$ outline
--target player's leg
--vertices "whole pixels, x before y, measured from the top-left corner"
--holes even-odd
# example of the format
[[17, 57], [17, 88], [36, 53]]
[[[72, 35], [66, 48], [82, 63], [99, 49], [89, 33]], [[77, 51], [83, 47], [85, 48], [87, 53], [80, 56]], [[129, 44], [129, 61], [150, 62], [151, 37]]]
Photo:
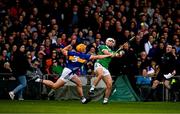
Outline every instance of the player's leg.
[[97, 85], [102, 78], [103, 74], [103, 69], [104, 68], [100, 67], [96, 69], [95, 72], [96, 75], [95, 80], [94, 80], [92, 85], [91, 86], [89, 93], [91, 94], [92, 93], [93, 95], [94, 91], [94, 90]]
[[73, 76], [71, 80], [76, 84], [77, 90], [78, 93], [81, 98], [83, 96], [82, 83], [78, 76], [76, 75], [74, 76]]
[[63, 86], [64, 86], [65, 82], [66, 81], [63, 81], [60, 77], [55, 83], [50, 80], [42, 80], [42, 83], [49, 87], [54, 88], [52, 89], [57, 89]]
[[71, 76], [69, 75], [72, 71], [70, 69], [66, 68], [64, 68], [60, 78], [54, 83], [54, 82], [50, 80], [46, 80], [38, 78], [34, 81], [37, 82], [41, 82], [47, 86], [52, 87], [50, 88], [56, 89], [61, 87], [69, 80], [67, 79]]
[[90, 99], [85, 98], [83, 94], [82, 83], [80, 79], [77, 75], [75, 75], [70, 79], [76, 84], [77, 90], [77, 91], [81, 99], [81, 102], [84, 104], [88, 103], [90, 100]]
[[164, 86], [167, 88], [168, 92], [168, 95], [169, 93], [171, 97], [167, 100], [172, 100], [176, 102], [178, 98], [177, 93], [173, 86], [173, 83], [171, 86], [170, 79], [166, 79], [164, 82]]
[[164, 84], [167, 89], [171, 89], [170, 81], [169, 80], [166, 80], [165, 79]]
[[103, 74], [103, 66], [99, 63], [95, 63], [94, 66], [94, 71], [96, 76], [94, 81], [93, 82], [89, 91], [89, 94], [94, 94], [94, 90], [97, 85], [102, 78]]
[[104, 98], [103, 102], [104, 104], [108, 103], [108, 100], [111, 93], [112, 87], [112, 79], [110, 75], [105, 75], [107, 76], [103, 76], [103, 78], [102, 78], [106, 85], [105, 95]]

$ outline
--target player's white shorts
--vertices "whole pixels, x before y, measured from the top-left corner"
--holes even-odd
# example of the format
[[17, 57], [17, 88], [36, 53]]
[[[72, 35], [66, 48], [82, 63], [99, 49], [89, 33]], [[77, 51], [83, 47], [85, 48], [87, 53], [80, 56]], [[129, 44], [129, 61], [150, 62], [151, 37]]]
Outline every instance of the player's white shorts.
[[103, 70], [103, 76], [107, 76], [111, 74], [110, 73], [109, 70], [104, 67], [99, 63], [95, 62], [94, 67], [94, 71], [95, 73], [98, 68], [102, 68]]
[[68, 68], [65, 67], [63, 70], [62, 75], [61, 73], [60, 79], [64, 81], [65, 82], [69, 81], [71, 79], [75, 76], [78, 76], [76, 74], [72, 73], [72, 70]]

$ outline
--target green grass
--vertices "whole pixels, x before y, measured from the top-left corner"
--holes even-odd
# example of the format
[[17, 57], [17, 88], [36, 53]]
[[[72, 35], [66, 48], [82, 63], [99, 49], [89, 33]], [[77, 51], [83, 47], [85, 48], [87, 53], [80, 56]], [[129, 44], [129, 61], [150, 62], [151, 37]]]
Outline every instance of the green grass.
[[134, 113], [139, 114], [139, 113], [150, 114], [154, 113], [155, 114], [171, 114], [169, 113], [179, 114], [180, 112], [180, 102], [175, 102], [177, 103], [171, 102], [110, 102], [109, 104], [105, 105], [101, 104], [101, 102], [91, 102], [88, 104], [82, 104], [78, 101], [57, 101], [37, 100], [32, 100], [18, 101], [4, 100], [0, 100], [0, 113], [19, 113], [40, 113], [42, 114], [47, 113], [70, 114], [120, 114], [130, 114]]

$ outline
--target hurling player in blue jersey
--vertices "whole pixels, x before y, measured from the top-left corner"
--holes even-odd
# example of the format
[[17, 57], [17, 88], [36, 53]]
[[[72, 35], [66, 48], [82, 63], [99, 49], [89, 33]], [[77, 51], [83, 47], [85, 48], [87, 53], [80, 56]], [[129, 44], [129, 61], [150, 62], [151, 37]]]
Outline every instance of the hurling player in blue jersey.
[[35, 79], [35, 82], [40, 82], [54, 89], [57, 89], [63, 86], [64, 86], [65, 83], [70, 80], [74, 82], [75, 83], [77, 87], [77, 91], [81, 99], [81, 101], [84, 105], [85, 104], [90, 101], [88, 100], [90, 99], [85, 98], [83, 94], [82, 83], [80, 79], [77, 75], [76, 72], [82, 65], [87, 63], [87, 61], [94, 59], [102, 59], [107, 57], [111, 57], [113, 55], [96, 55], [86, 54], [86, 45], [82, 44], [80, 44], [76, 46], [76, 52], [74, 51], [70, 51], [71, 48], [72, 50], [72, 46], [70, 45], [67, 46], [61, 50], [64, 56], [65, 55], [67, 57], [67, 61], [66, 66], [63, 70], [63, 71], [60, 77], [55, 83], [49, 80], [45, 80], [38, 78]]

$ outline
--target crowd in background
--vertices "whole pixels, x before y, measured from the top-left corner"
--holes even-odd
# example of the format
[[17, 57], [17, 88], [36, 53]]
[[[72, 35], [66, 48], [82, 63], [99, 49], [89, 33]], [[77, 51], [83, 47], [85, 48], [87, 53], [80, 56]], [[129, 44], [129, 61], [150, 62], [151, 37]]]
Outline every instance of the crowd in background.
[[[156, 76], [156, 70], [158, 73], [158, 66], [161, 62], [162, 56], [165, 52], [166, 45], [169, 44], [173, 46], [173, 50], [172, 52], [176, 59], [175, 65], [176, 69], [176, 75], [180, 74], [178, 68], [180, 68], [180, 22], [180, 8], [179, 10], [180, 0], [12, 0], [7, 1], [0, 1], [0, 73], [8, 73], [13, 72], [12, 63], [14, 54], [22, 44], [25, 45], [26, 54], [29, 64], [33, 65], [34, 61], [38, 59], [40, 69], [43, 74], [60, 74], [65, 65], [66, 59], [61, 53], [60, 49], [70, 44], [72, 40], [76, 40], [74, 47], [80, 43], [86, 44], [88, 48], [87, 53], [96, 54], [98, 46], [105, 43], [106, 38], [110, 37], [116, 39], [116, 45], [113, 50], [117, 50], [119, 46], [123, 44], [133, 37], [135, 38], [127, 44], [122, 47], [126, 54], [121, 58], [114, 58], [111, 63], [110, 71], [115, 75], [125, 74], [129, 76], [130, 81], [132, 85], [135, 84], [134, 75], [148, 75], [148, 68], [154, 68], [155, 73], [152, 75]], [[89, 61], [86, 65], [81, 68], [79, 72], [80, 75], [93, 75], [93, 67], [94, 61]], [[147, 69], [147, 73], [144, 74], [143, 69]], [[148, 62], [145, 62], [146, 58]]]

